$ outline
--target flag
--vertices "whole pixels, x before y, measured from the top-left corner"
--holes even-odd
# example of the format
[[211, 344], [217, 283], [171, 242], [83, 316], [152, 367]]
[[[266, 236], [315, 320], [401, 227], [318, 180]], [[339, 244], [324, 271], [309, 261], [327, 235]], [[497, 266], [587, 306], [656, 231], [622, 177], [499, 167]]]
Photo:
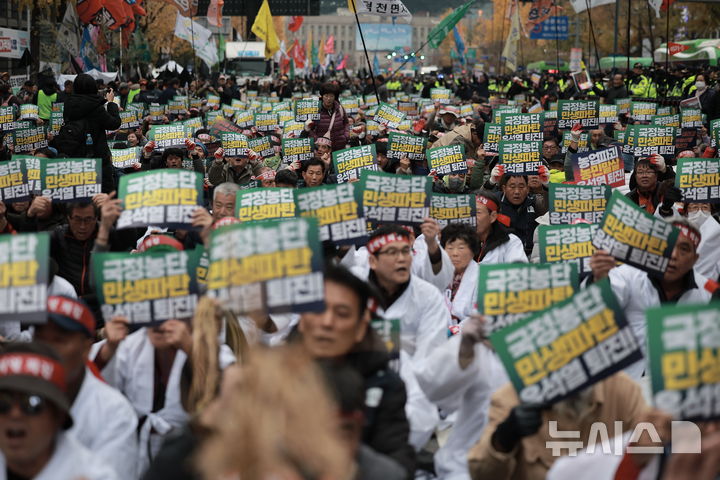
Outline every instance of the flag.
[[311, 63], [312, 67], [314, 67], [318, 64], [319, 54], [317, 45], [313, 43], [311, 49]]
[[295, 64], [294, 59], [291, 58], [290, 61], [289, 78], [290, 80], [294, 80], [295, 78]]
[[252, 26], [251, 31], [259, 38], [265, 42], [265, 58], [267, 59], [272, 58], [275, 52], [279, 50], [279, 41], [274, 26], [268, 0], [263, 0], [263, 2]]
[[348, 0], [348, 9], [353, 13], [377, 15], [383, 17], [395, 17], [412, 19], [412, 15], [402, 2], [401, 0], [375, 0], [366, 3], [362, 0]]
[[335, 53], [334, 48], [335, 43], [334, 36], [330, 35], [327, 40], [325, 44], [324, 50], [326, 54], [333, 54]]
[[224, 36], [221, 32], [218, 36], [217, 49], [218, 60], [221, 61], [225, 59], [226, 42]]
[[520, 22], [519, 9], [517, 3], [514, 2], [514, 8], [511, 17], [511, 24], [506, 43], [502, 53], [502, 58], [504, 58], [506, 67], [510, 72], [514, 72], [517, 70], [518, 56], [518, 43], [520, 39]]
[[325, 44], [326, 42], [325, 37], [323, 34], [323, 39], [319, 41], [319, 49], [318, 60], [319, 64], [324, 65], [325, 63], [326, 56], [325, 55]]
[[668, 42], [669, 52], [670, 55], [673, 56], [684, 51], [689, 49], [691, 47], [689, 46], [673, 42]]
[[338, 64], [337, 69], [338, 70], [342, 70], [346, 68], [346, 64], [349, 56], [348, 54], [345, 54], [342, 59], [342, 61]]
[[380, 64], [378, 59], [377, 54], [375, 54], [373, 60], [373, 73], [376, 75], [380, 73]]
[[209, 68], [218, 63], [219, 59], [217, 46], [214, 38], [212, 38], [206, 42], [196, 46], [195, 52], [198, 57], [204, 61]]
[[198, 23], [193, 21], [189, 18], [182, 16], [179, 11], [176, 16], [175, 36], [176, 36], [193, 44], [196, 49], [200, 47], [208, 42], [212, 34], [209, 29], [206, 28]]
[[58, 29], [57, 42], [73, 56], [78, 55], [80, 46], [79, 21], [77, 12], [73, 4], [68, 2], [62, 22]]
[[569, 0], [575, 12], [578, 13], [584, 12], [588, 7], [592, 9], [592, 8], [604, 5], [615, 3], [615, 0]]
[[290, 24], [288, 25], [288, 29], [292, 32], [297, 32], [303, 24], [304, 18], [303, 16], [293, 16], [292, 15]]
[[428, 45], [432, 48], [438, 48], [440, 44], [446, 37], [453, 28], [464, 16], [475, 0], [469, 0], [468, 2], [449, 14], [435, 27], [429, 32], [428, 39]]
[[464, 64], [465, 62], [464, 54], [465, 50], [465, 46], [457, 26], [453, 27], [454, 39], [457, 52], [461, 63]]
[[312, 37], [312, 31], [308, 28], [308, 34], [306, 39], [306, 43], [305, 54], [310, 56], [309, 57], [309, 64], [310, 69], [314, 65], [315, 59], [313, 51], [314, 47]]
[[209, 24], [218, 28], [222, 27], [222, 12], [224, 4], [224, 0], [210, 0], [207, 12], [207, 19]]
[[295, 39], [293, 44], [290, 49], [289, 54], [290, 58], [293, 59], [295, 67], [299, 69], [305, 69], [306, 58], [304, 50], [297, 39]]
[[667, 11], [669, 7], [675, 0], [648, 0], [649, 4], [655, 12], [658, 19], [661, 16], [660, 11]]

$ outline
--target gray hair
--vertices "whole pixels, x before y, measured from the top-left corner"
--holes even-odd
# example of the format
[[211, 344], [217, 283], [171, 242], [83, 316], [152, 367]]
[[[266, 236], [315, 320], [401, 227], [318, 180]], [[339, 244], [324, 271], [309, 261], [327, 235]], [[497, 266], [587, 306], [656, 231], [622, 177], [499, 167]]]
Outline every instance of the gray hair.
[[231, 182], [225, 182], [218, 185], [214, 188], [213, 195], [213, 202], [218, 194], [229, 195], [235, 195], [240, 189], [239, 185], [235, 183]]

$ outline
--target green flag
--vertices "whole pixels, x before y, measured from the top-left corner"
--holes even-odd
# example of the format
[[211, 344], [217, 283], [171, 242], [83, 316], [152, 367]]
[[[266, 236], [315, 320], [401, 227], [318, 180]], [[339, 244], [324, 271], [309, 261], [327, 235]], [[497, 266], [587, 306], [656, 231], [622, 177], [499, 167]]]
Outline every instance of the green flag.
[[219, 61], [220, 61], [224, 60], [225, 56], [226, 42], [223, 34], [219, 34], [218, 37], [218, 42], [217, 46], [218, 56]]
[[440, 44], [451, 31], [454, 27], [465, 15], [467, 11], [474, 2], [476, 0], [470, 0], [448, 15], [434, 28], [430, 32], [428, 36], [428, 43], [431, 48], [438, 48]]

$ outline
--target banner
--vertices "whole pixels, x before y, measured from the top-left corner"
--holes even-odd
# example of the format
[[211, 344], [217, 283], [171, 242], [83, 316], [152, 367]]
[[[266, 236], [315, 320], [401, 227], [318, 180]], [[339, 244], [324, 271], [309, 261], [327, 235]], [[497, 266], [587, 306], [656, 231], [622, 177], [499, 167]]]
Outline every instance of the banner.
[[48, 147], [48, 141], [44, 127], [40, 126], [41, 127], [34, 127], [17, 129], [12, 131], [12, 140], [14, 148], [14, 153], [18, 154], [23, 153], [31, 153], [39, 149]]
[[156, 144], [155, 151], [162, 151], [168, 148], [176, 147], [177, 148], [185, 148], [185, 139], [190, 137], [183, 123], [173, 123], [168, 125], [152, 125], [148, 134], [148, 140], [154, 141]]
[[465, 150], [464, 145], [454, 145], [442, 146], [428, 149], [427, 152], [428, 163], [431, 170], [436, 174], [441, 176], [455, 174], [467, 173], [468, 169], [465, 157]]
[[304, 122], [307, 120], [320, 120], [320, 99], [301, 99], [296, 102], [295, 107], [295, 121], [300, 122]]
[[690, 203], [720, 203], [720, 159], [716, 158], [678, 158], [677, 163], [675, 181], [675, 186], [681, 189], [683, 194], [683, 201]]
[[457, 223], [466, 224], [475, 227], [477, 223], [476, 212], [476, 196], [473, 194], [444, 194], [432, 192], [431, 196], [430, 211], [430, 217], [435, 218], [442, 229], [449, 224]]
[[120, 149], [110, 149], [113, 167], [121, 169], [132, 168], [136, 164], [140, 164], [140, 157], [141, 147], [130, 147], [132, 148]]
[[387, 159], [399, 159], [406, 156], [412, 161], [425, 161], [425, 151], [427, 143], [427, 137], [395, 132], [389, 132]]
[[642, 359], [641, 348], [613, 294], [608, 280], [604, 279], [580, 291], [570, 298], [492, 335], [490, 340], [504, 366], [521, 402], [543, 404], [554, 403], [584, 389]]
[[496, 332], [523, 319], [532, 313], [540, 311], [572, 296], [579, 286], [577, 266], [570, 263], [556, 263], [554, 264], [523, 264], [479, 265], [479, 277], [477, 289], [477, 309], [486, 319], [487, 332]]
[[271, 132], [280, 128], [278, 116], [276, 113], [260, 113], [254, 115], [254, 124], [258, 131], [263, 132]]
[[283, 162], [286, 164], [290, 164], [294, 162], [303, 162], [312, 159], [314, 155], [313, 151], [314, 147], [314, 143], [311, 137], [305, 138], [282, 138], [282, 150]]
[[620, 146], [611, 146], [611, 147], [584, 153], [580, 153], [572, 155], [572, 162], [575, 182], [579, 185], [608, 185], [614, 188], [625, 185], [625, 179], [624, 162]]
[[660, 127], [641, 125], [636, 125], [633, 129], [632, 151], [633, 155], [637, 158], [647, 157], [653, 154], [659, 154], [666, 158], [666, 160], [672, 159], [675, 155], [675, 143], [676, 129], [673, 127]]
[[541, 164], [541, 150], [542, 142], [538, 141], [525, 141], [521, 142], [507, 141], [500, 141], [498, 147], [500, 158], [500, 164], [504, 165], [506, 175], [537, 175]]
[[[26, 51], [30, 50], [30, 32], [25, 30], [19, 30], [2, 27], [4, 28], [0, 28], [0, 58], [21, 59]], [[5, 14], [10, 13], [6, 11]]]
[[360, 210], [368, 222], [373, 222], [377, 224], [392, 223], [403, 225], [419, 225], [423, 223], [423, 219], [429, 216], [430, 198], [432, 191], [432, 178], [425, 176], [411, 176], [391, 174], [373, 171], [362, 171], [356, 191], [356, 195]]
[[695, 421], [716, 420], [720, 417], [720, 373], [717, 367], [720, 354], [720, 303], [715, 302], [705, 305], [670, 305], [646, 310], [648, 345], [648, 362], [653, 395], [653, 402], [656, 407], [672, 415], [674, 419]]
[[27, 174], [24, 168], [25, 164], [21, 159], [14, 156], [12, 160], [0, 162], [0, 202], [7, 204], [14, 202], [26, 201], [30, 199], [30, 194], [29, 185], [26, 180]]
[[384, 125], [388, 128], [397, 128], [401, 122], [405, 119], [405, 114], [387, 103], [381, 103], [375, 113], [373, 120], [379, 124]]
[[[430, 88], [430, 97], [433, 102], [438, 102], [443, 105], [451, 103], [453, 97], [451, 89], [441, 88]], [[436, 112], [437, 115], [439, 112]]]
[[120, 177], [118, 192], [118, 198], [122, 199], [124, 208], [117, 222], [117, 229], [132, 228], [145, 228], [150, 225], [175, 229], [195, 229], [191, 224], [191, 215], [194, 210], [202, 205], [204, 181], [203, 175], [197, 172], [180, 169], [163, 169], [151, 171], [140, 172]]
[[101, 192], [101, 186], [102, 172], [100, 159], [62, 159], [47, 159], [41, 163], [41, 168], [40, 172], [42, 195], [49, 197], [56, 201], [72, 201], [89, 199]]
[[348, 8], [351, 12], [355, 12], [359, 14], [374, 15], [392, 18], [394, 23], [394, 17], [405, 18], [411, 20], [412, 16], [401, 0], [348, 0]]
[[115, 316], [126, 316], [130, 324], [141, 324], [158, 323], [171, 319], [187, 319], [193, 317], [197, 301], [197, 286], [194, 281], [194, 263], [191, 258], [195, 252], [191, 251], [150, 251], [142, 253], [94, 253], [92, 259], [93, 274], [98, 298], [104, 319], [108, 321]]
[[592, 246], [592, 240], [598, 228], [597, 224], [580, 224], [570, 225], [538, 225], [538, 231], [540, 258], [540, 263], [570, 262], [576, 265], [580, 274], [592, 272], [588, 261], [596, 249]]
[[504, 113], [500, 115], [500, 123], [502, 126], [502, 141], [534, 141], [543, 142], [543, 133], [544, 113]]
[[0, 235], [0, 322], [7, 321], [16, 321], [24, 323], [46, 323], [49, 255], [50, 245], [49, 233], [44, 232], [39, 233], [24, 233], [13, 235]]
[[220, 299], [226, 306], [238, 313], [266, 310], [270, 313], [320, 311], [324, 309], [324, 292], [322, 251], [318, 235], [317, 220], [310, 218], [287, 218], [285, 219], [249, 222], [230, 225], [216, 229], [211, 233], [209, 249], [208, 295]]
[[376, 148], [374, 144], [370, 144], [341, 150], [332, 152], [332, 159], [335, 172], [337, 172], [337, 183], [343, 183], [360, 178], [360, 171], [365, 169], [374, 171], [378, 170], [376, 158]]
[[250, 190], [239, 191], [236, 195], [235, 216], [243, 222], [255, 220], [265, 220], [283, 218], [295, 217], [295, 206], [293, 194], [293, 189], [283, 188], [255, 188]]
[[549, 188], [549, 219], [550, 225], [561, 225], [574, 223], [578, 220], [593, 224], [602, 221], [610, 194], [611, 190], [607, 185], [593, 186], [550, 183]]
[[344, 183], [336, 185], [327, 185], [306, 189], [297, 189], [291, 190], [294, 194], [295, 205], [298, 216], [303, 217], [313, 217], [317, 219], [320, 229], [320, 241], [330, 241], [336, 245], [364, 245], [367, 241], [367, 226], [365, 218], [359, 216], [359, 210], [355, 195], [355, 183]]
[[596, 100], [559, 100], [558, 104], [558, 129], [569, 129], [579, 122], [584, 130], [595, 129], [599, 127], [599, 102]]
[[661, 218], [649, 214], [635, 205], [632, 201], [616, 190], [612, 195], [607, 205], [606, 211], [599, 229], [593, 240], [593, 244], [596, 248], [605, 250], [617, 259], [652, 274], [664, 274], [679, 234], [679, 230], [675, 227]]

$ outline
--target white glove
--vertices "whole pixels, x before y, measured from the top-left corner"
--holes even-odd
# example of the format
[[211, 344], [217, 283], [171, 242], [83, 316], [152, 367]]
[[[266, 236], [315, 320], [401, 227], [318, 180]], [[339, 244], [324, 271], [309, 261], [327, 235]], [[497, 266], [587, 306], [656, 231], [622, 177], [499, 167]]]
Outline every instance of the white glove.
[[497, 185], [504, 174], [504, 165], [500, 164], [498, 165], [497, 165], [492, 169], [490, 178], [489, 183]]

